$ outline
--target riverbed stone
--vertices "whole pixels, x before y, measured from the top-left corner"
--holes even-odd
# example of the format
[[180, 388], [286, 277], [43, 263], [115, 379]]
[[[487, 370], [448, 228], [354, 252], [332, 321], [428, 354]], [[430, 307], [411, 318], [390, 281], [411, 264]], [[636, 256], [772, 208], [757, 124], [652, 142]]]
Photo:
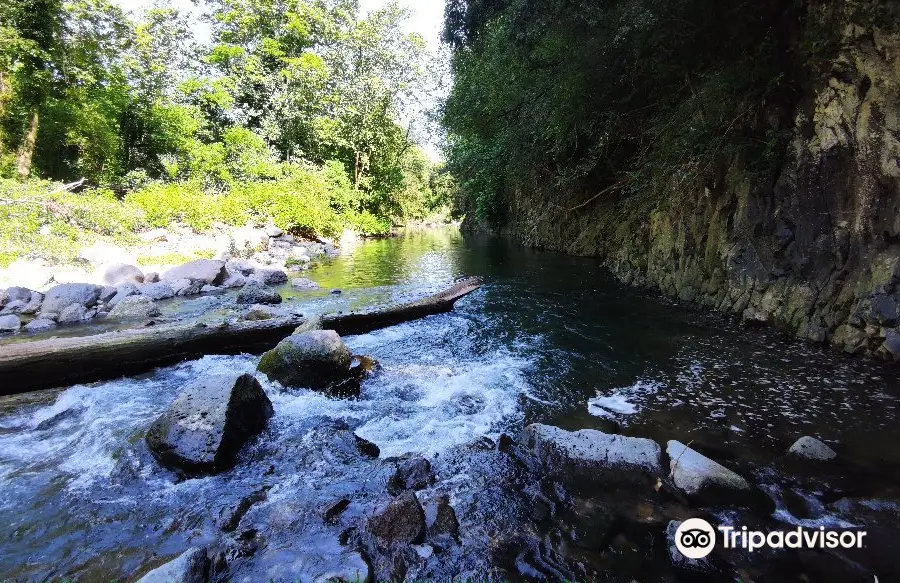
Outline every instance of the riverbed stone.
[[14, 300], [7, 303], [5, 307], [0, 311], [0, 315], [19, 314], [25, 309], [28, 304], [23, 300]]
[[101, 303], [106, 304], [114, 298], [118, 292], [118, 287], [110, 285], [105, 285], [102, 289], [100, 294], [98, 298], [98, 302]]
[[186, 279], [182, 279], [171, 281], [167, 281], [177, 296], [181, 297], [198, 294], [204, 285], [207, 285], [201, 280], [192, 280], [184, 278]]
[[629, 482], [644, 483], [658, 478], [662, 474], [661, 449], [654, 440], [609, 434], [590, 429], [571, 432], [550, 425], [533, 424], [527, 427], [517, 440], [552, 474], [576, 480], [586, 478], [590, 481]]
[[246, 285], [247, 281], [246, 277], [240, 273], [231, 273], [222, 285], [223, 288], [228, 289], [240, 288]]
[[827, 445], [819, 440], [809, 436], [804, 436], [800, 438], [789, 448], [788, 453], [801, 458], [817, 461], [828, 461], [836, 458], [837, 454]]
[[224, 282], [228, 276], [224, 261], [208, 259], [199, 259], [171, 269], [166, 272], [161, 276], [161, 280], [167, 282], [174, 282], [185, 279], [195, 282], [200, 281], [204, 285], [218, 285]]
[[441, 494], [436, 501], [436, 507], [435, 516], [433, 522], [428, 525], [427, 531], [429, 536], [436, 537], [444, 535], [448, 535], [454, 539], [459, 539], [459, 522], [455, 510], [450, 504], [450, 500], [449, 496], [445, 494]]
[[106, 302], [106, 308], [111, 309], [115, 307], [125, 299], [132, 296], [139, 295], [138, 289], [136, 285], [131, 283], [127, 283], [117, 287], [117, 292], [113, 298]]
[[256, 280], [251, 279], [241, 290], [238, 294], [237, 298], [237, 302], [243, 304], [280, 304], [283, 298], [273, 289]]
[[667, 445], [670, 469], [670, 477], [674, 485], [695, 502], [709, 505], [734, 504], [759, 510], [767, 514], [774, 511], [774, 503], [764, 494], [756, 489], [742, 476], [676, 440], [670, 440]]
[[430, 461], [423, 457], [419, 456], [410, 456], [402, 458], [394, 473], [388, 481], [387, 488], [390, 493], [395, 495], [407, 490], [417, 491], [426, 488], [434, 479], [431, 469]]
[[136, 283], [143, 283], [145, 279], [144, 273], [137, 267], [133, 265], [121, 263], [115, 263], [105, 266], [102, 270], [102, 282], [106, 285], [118, 286], [127, 283], [135, 284]]
[[308, 278], [296, 278], [291, 281], [292, 288], [302, 290], [316, 290], [320, 289], [320, 285]]
[[276, 348], [264, 354], [257, 369], [268, 376], [271, 380], [276, 381], [287, 387], [303, 387], [321, 390], [333, 382], [346, 377], [349, 373], [352, 360], [351, 353], [338, 334], [332, 330], [316, 330], [290, 336], [278, 344]]
[[52, 288], [46, 293], [41, 309], [44, 312], [50, 312], [59, 313], [65, 308], [75, 303], [80, 304], [88, 308], [93, 307], [97, 302], [103, 289], [102, 286], [84, 283], [68, 283], [58, 285]]
[[74, 323], [84, 320], [88, 310], [82, 305], [76, 303], [66, 307], [59, 313], [58, 320], [59, 323]]
[[358, 552], [350, 552], [344, 554], [340, 560], [340, 567], [321, 574], [317, 576], [313, 579], [313, 583], [371, 583], [373, 579], [370, 566], [362, 554]]
[[202, 548], [191, 548], [175, 559], [151, 571], [141, 578], [137, 583], [205, 583], [209, 582], [210, 562], [206, 549]]
[[254, 270], [250, 278], [251, 281], [257, 281], [265, 285], [280, 285], [288, 282], [288, 276], [284, 271], [279, 269], [265, 268], [259, 268]]
[[21, 321], [18, 316], [12, 314], [8, 315], [0, 316], [0, 334], [5, 334], [17, 332], [21, 326]]
[[272, 404], [259, 383], [252, 375], [246, 374], [237, 377], [230, 375], [215, 375], [199, 379], [187, 385], [172, 405], [153, 423], [146, 437], [147, 445], [159, 463], [168, 468], [186, 475], [214, 474], [230, 469], [236, 462], [238, 452], [251, 439], [263, 431], [273, 413]]
[[381, 513], [374, 516], [368, 523], [368, 530], [381, 545], [388, 547], [399, 545], [418, 544], [424, 542], [426, 531], [426, 523], [424, 511], [414, 492], [408, 491], [397, 496]]
[[34, 292], [27, 288], [18, 286], [14, 286], [0, 292], [0, 307], [3, 307], [7, 306], [9, 302], [20, 301], [27, 304], [30, 300]]
[[23, 327], [25, 331], [34, 333], [47, 331], [55, 327], [57, 323], [52, 320], [43, 318], [38, 318], [33, 320]]
[[242, 314], [241, 319], [245, 321], [263, 321], [279, 317], [280, 313], [277, 309], [267, 305], [259, 304], [255, 304], [249, 308]]
[[175, 297], [175, 292], [171, 285], [165, 282], [157, 282], [153, 283], [146, 283], [138, 285], [136, 289], [139, 294], [150, 298], [155, 301], [158, 301]]
[[113, 319], [145, 319], [159, 316], [161, 313], [158, 306], [151, 298], [141, 295], [134, 295], [125, 298], [114, 307], [109, 313], [107, 317]]

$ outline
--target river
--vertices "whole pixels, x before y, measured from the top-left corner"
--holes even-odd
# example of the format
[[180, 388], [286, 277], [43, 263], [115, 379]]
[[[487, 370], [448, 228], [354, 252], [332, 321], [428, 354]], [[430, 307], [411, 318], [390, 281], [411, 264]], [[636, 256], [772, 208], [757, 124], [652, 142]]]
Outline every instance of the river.
[[[823, 504], [810, 493], [797, 489], [788, 500], [775, 462], [798, 436], [814, 435], [884, 482], [860, 495], [883, 498], [900, 475], [900, 382], [892, 369], [784, 338], [771, 331], [746, 330], [722, 318], [616, 283], [595, 260], [525, 249], [500, 239], [464, 236], [450, 227], [364, 243], [308, 274], [324, 288], [321, 292], [282, 291], [300, 311], [314, 313], [365, 308], [430, 293], [467, 274], [484, 277], [485, 287], [458, 303], [455, 311], [346, 340], [353, 352], [377, 358], [383, 370], [365, 383], [359, 399], [338, 401], [310, 391], [285, 391], [259, 378], [276, 408], [268, 431], [243, 451], [237, 469], [215, 477], [180, 481], [151, 458], [142, 438], [150, 423], [172, 402], [183, 384], [200, 375], [254, 370], [258, 356], [210, 356], [138, 377], [81, 386], [0, 402], [0, 580], [125, 580], [194, 546], [228, 547], [230, 581], [312, 580], [353, 560], [346, 533], [387, 499], [383, 486], [390, 464], [362, 458], [333, 436], [348, 428], [381, 447], [381, 460], [413, 451], [431, 458], [438, 480], [423, 496], [448, 493], [461, 521], [462, 548], [445, 554], [420, 553], [421, 564], [404, 574], [428, 579], [493, 568], [502, 561], [495, 541], [519, 531], [543, 536], [527, 487], [517, 492], [518, 469], [498, 458], [490, 443], [535, 421], [571, 429], [594, 428], [664, 441], [674, 438], [711, 452], [763, 487], [777, 501], [776, 522], [809, 526], [858, 524], [864, 517]], [[234, 535], [224, 535], [221, 527], [240, 500], [267, 487], [265, 500], [252, 506]], [[353, 501], [336, 526], [324, 523], [321, 509], [342, 498]], [[169, 305], [168, 311], [202, 311], [204, 299]], [[524, 567], [504, 571], [502, 576], [517, 579], [536, 576]], [[668, 572], [663, 568], [639, 572], [651, 580]]]

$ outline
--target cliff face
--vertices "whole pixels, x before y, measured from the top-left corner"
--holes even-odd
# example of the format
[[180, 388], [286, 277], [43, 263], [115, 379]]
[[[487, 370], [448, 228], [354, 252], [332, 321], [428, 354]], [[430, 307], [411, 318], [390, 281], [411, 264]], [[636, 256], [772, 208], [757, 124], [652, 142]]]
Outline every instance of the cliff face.
[[789, 154], [774, 184], [749, 177], [739, 160], [728, 163], [719, 179], [690, 192], [673, 191], [651, 209], [626, 211], [621, 204], [594, 203], [569, 211], [591, 192], [572, 197], [572, 205], [547, 202], [567, 198], [559, 193], [518, 191], [506, 197], [507, 221], [501, 231], [529, 245], [603, 257], [609, 268], [625, 282], [657, 288], [664, 293], [738, 315], [749, 321], [766, 322], [811, 341], [831, 343], [850, 353], [869, 354], [892, 360], [900, 359], [900, 147], [900, 35], [884, 33], [874, 26], [847, 22], [841, 33], [841, 48], [826, 79], [813, 80], [796, 111], [786, 114], [792, 138]]

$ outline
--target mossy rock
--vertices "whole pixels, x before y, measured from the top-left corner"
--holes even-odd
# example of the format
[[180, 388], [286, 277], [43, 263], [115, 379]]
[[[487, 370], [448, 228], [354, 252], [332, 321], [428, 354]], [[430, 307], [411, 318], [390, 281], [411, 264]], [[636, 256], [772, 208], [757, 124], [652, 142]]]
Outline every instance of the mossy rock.
[[276, 348], [264, 354], [258, 366], [259, 371], [286, 387], [321, 389], [348, 376], [350, 370], [352, 355], [338, 334], [332, 330], [313, 330], [290, 336], [277, 345]]

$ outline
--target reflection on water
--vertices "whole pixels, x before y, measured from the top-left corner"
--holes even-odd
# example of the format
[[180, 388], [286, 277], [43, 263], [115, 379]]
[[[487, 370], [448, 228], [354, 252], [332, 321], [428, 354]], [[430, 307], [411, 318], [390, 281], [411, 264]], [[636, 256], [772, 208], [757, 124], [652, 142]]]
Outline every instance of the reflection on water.
[[485, 277], [485, 288], [459, 302], [454, 312], [348, 339], [352, 351], [377, 357], [384, 371], [366, 383], [359, 400], [338, 401], [310, 391], [284, 391], [260, 378], [277, 411], [267, 432], [243, 453], [238, 468], [221, 476], [179, 482], [150, 458], [143, 441], [144, 430], [172, 401], [184, 383], [203, 374], [253, 371], [258, 357], [209, 357], [139, 377], [79, 387], [0, 405], [0, 520], [9, 534], [0, 540], [0, 579], [42, 580], [73, 576], [88, 581], [129, 577], [141, 568], [194, 546], [221, 544], [221, 525], [242, 498], [267, 486], [269, 495], [245, 519], [260, 532], [256, 551], [231, 564], [235, 580], [308, 579], [327, 572], [346, 558], [339, 527], [322, 523], [321, 507], [347, 496], [353, 500], [343, 525], [365, 516], [384, 495], [384, 465], [359, 458], [336, 438], [343, 426], [378, 444], [384, 457], [417, 451], [449, 465], [457, 478], [448, 484], [457, 505], [490, 495], [478, 480], [500, 469], [478, 469], [452, 452], [481, 436], [518, 431], [526, 422], [543, 421], [571, 429], [607, 427], [611, 418], [627, 433], [737, 449], [736, 456], [764, 464], [803, 433], [820, 436], [853, 460], [899, 460], [898, 381], [873, 363], [847, 360], [831, 352], [763, 334], [733, 329], [717, 316], [703, 315], [615, 284], [593, 260], [527, 250], [496, 239], [463, 239], [457, 230], [446, 229], [363, 243], [352, 254], [316, 268], [308, 274], [324, 288], [318, 292], [282, 291], [297, 309], [307, 313], [360, 309], [431, 293], [465, 274]]

